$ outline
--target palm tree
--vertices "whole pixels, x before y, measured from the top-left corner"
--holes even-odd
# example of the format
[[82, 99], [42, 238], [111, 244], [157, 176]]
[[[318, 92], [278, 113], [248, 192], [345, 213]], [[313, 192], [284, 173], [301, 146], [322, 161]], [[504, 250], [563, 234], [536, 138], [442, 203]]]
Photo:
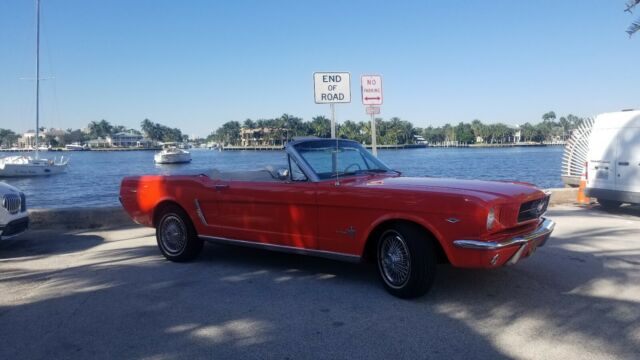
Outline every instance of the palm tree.
[[[626, 31], [628, 33], [630, 37], [639, 30], [640, 30], [640, 19], [636, 19], [638, 20], [633, 21]], [[631, 13], [634, 8], [639, 4], [640, 4], [640, 0], [628, 0], [627, 3], [625, 11]]]
[[339, 137], [353, 140], [361, 142], [360, 128], [356, 122], [350, 120], [346, 120], [339, 128]]
[[255, 122], [252, 120], [248, 118], [243, 123], [243, 127], [247, 129], [254, 129], [256, 126]]
[[323, 116], [317, 116], [313, 118], [312, 117], [312, 121], [310, 125], [311, 135], [325, 138], [329, 138], [331, 135], [331, 125], [330, 120]]

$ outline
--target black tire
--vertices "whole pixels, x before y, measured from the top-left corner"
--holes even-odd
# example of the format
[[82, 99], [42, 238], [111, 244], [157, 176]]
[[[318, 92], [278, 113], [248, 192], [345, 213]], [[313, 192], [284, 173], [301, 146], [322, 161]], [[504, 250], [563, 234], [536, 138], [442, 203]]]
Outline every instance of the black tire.
[[607, 210], [614, 210], [619, 208], [622, 204], [622, 202], [612, 200], [598, 199], [597, 200], [601, 207]]
[[412, 298], [421, 296], [427, 293], [433, 284], [436, 275], [437, 261], [434, 238], [417, 225], [401, 223], [382, 231], [377, 242], [376, 261], [380, 278], [387, 291], [393, 295], [402, 298]]
[[156, 226], [156, 236], [158, 247], [163, 255], [169, 260], [176, 262], [184, 262], [189, 261], [197, 257], [201, 251], [203, 246], [203, 241], [199, 238], [195, 229], [189, 217], [182, 208], [175, 205], [170, 205], [161, 209]]

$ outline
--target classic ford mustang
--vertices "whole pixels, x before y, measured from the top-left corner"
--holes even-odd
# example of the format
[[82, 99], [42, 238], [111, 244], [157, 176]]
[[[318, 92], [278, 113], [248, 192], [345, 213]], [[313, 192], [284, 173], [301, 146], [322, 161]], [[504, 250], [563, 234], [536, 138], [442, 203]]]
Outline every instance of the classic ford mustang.
[[121, 182], [120, 199], [125, 209], [135, 222], [156, 228], [157, 246], [166, 258], [173, 261], [188, 261], [197, 256], [205, 241], [211, 241], [347, 260], [369, 259], [375, 261], [383, 286], [394, 295], [407, 298], [425, 294], [432, 285], [439, 261], [464, 268], [492, 268], [513, 264], [528, 256], [545, 243], [553, 230], [555, 223], [543, 217], [549, 201], [549, 195], [529, 184], [421, 177], [404, 177], [384, 164], [355, 141], [310, 138], [293, 141], [286, 146], [285, 165], [244, 172], [221, 172], [213, 169], [209, 174], [127, 177]]

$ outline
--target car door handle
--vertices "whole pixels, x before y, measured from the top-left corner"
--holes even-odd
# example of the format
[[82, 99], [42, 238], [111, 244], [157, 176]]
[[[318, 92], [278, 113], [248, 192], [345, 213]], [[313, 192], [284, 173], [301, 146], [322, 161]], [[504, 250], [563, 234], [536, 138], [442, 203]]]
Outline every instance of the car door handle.
[[629, 166], [629, 162], [618, 162], [618, 165], [623, 166]]
[[216, 184], [214, 187], [215, 189], [219, 191], [225, 189], [229, 188], [229, 185], [225, 184]]

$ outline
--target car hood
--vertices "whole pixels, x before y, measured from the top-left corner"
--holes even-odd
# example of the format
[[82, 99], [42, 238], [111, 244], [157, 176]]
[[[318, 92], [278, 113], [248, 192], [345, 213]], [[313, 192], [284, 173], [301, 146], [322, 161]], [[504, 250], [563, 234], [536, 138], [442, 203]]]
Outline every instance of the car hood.
[[0, 182], [0, 194], [15, 193], [19, 193], [19, 190], [16, 188], [8, 184], [1, 181]]
[[386, 189], [440, 192], [453, 193], [472, 193], [484, 199], [493, 198], [521, 198], [531, 196], [541, 191], [531, 184], [514, 182], [498, 181], [467, 180], [448, 178], [414, 177], [386, 177], [384, 178], [371, 178], [359, 184], [362, 186], [374, 186]]

